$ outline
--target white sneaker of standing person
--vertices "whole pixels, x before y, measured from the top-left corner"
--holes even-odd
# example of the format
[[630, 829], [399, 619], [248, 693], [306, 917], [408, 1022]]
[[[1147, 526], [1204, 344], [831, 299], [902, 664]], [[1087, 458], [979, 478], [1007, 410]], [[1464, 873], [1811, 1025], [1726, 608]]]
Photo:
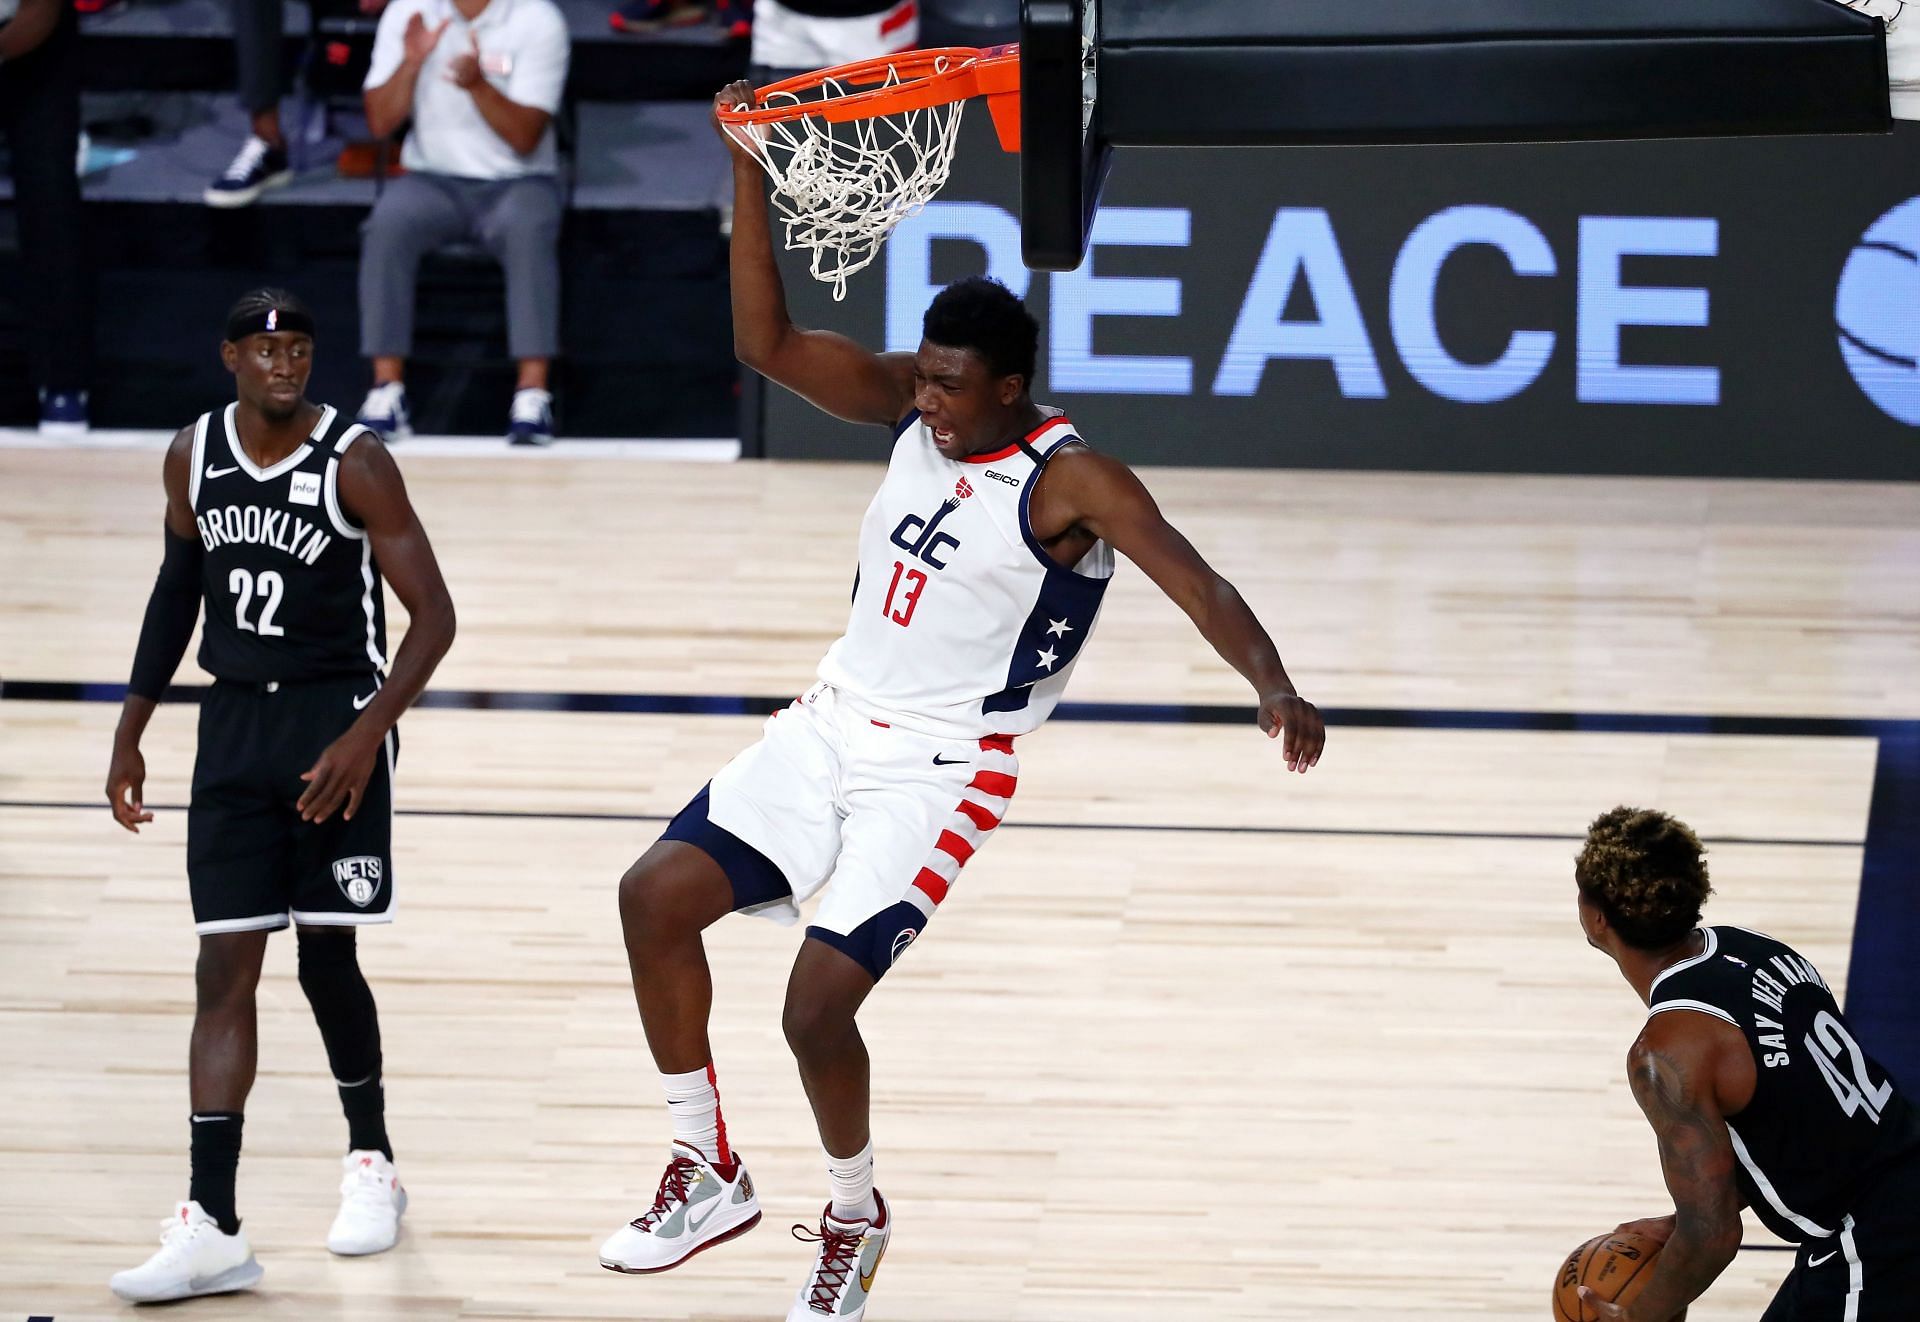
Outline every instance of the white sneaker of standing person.
[[327, 1236], [327, 1249], [339, 1256], [359, 1256], [380, 1253], [392, 1248], [397, 1240], [399, 1221], [409, 1201], [392, 1162], [377, 1150], [355, 1150], [342, 1158], [341, 1205]]
[[404, 384], [398, 381], [374, 385], [365, 398], [356, 417], [357, 422], [378, 432], [383, 440], [389, 443], [410, 437], [412, 430], [407, 398]]
[[819, 1244], [812, 1271], [799, 1292], [787, 1316], [787, 1322], [859, 1322], [863, 1319], [872, 1287], [891, 1232], [890, 1209], [876, 1189], [873, 1196], [879, 1211], [874, 1219], [841, 1220], [833, 1215], [830, 1203], [823, 1212], [817, 1233], [797, 1224], [791, 1228], [796, 1239]]
[[552, 396], [546, 389], [520, 386], [516, 391], [511, 404], [507, 439], [511, 445], [547, 446], [553, 442]]
[[111, 1291], [122, 1299], [136, 1303], [153, 1303], [248, 1289], [259, 1282], [263, 1273], [242, 1230], [226, 1235], [195, 1200], [177, 1202], [174, 1215], [161, 1222], [160, 1249], [138, 1267], [115, 1274], [110, 1280]]
[[600, 1263], [608, 1269], [631, 1274], [644, 1274], [668, 1270], [705, 1248], [745, 1233], [760, 1221], [761, 1215], [751, 1180], [737, 1154], [730, 1168], [717, 1166], [693, 1145], [675, 1140], [671, 1148], [671, 1157], [649, 1210], [607, 1239], [600, 1248]]

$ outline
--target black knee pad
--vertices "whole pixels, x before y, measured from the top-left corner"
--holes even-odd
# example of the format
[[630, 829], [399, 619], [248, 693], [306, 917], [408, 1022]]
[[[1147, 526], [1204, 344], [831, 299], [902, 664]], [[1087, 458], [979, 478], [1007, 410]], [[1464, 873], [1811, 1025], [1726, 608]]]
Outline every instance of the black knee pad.
[[377, 1015], [372, 994], [358, 965], [355, 935], [351, 928], [313, 931], [302, 927], [297, 933], [298, 978], [311, 1006], [337, 1080], [349, 1084], [378, 1074], [381, 1055]]
[[298, 976], [303, 988], [324, 987], [345, 972], [351, 977], [358, 977], [356, 933], [351, 927], [317, 928], [298, 926], [296, 930]]

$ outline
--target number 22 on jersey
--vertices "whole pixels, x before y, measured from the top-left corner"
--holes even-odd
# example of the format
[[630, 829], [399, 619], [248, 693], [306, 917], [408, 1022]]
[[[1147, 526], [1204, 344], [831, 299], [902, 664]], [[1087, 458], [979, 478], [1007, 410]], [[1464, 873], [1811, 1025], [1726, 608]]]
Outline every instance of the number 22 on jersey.
[[[284, 636], [284, 629], [273, 622], [284, 595], [284, 583], [280, 573], [270, 570], [260, 573], [257, 578], [245, 569], [235, 567], [229, 575], [229, 589], [236, 595], [235, 618], [237, 629], [248, 632], [257, 632], [261, 637]], [[248, 621], [247, 612], [257, 592], [261, 603], [256, 623]]]

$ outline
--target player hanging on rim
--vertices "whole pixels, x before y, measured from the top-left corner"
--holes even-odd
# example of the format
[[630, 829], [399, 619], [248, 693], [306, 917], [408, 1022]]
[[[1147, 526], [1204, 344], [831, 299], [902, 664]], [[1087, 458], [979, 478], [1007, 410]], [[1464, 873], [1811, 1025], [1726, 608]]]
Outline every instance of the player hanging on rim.
[[1575, 864], [1580, 922], [1589, 944], [1611, 957], [1650, 1012], [1628, 1055], [1633, 1093], [1657, 1135], [1662, 1169], [1676, 1205], [1674, 1214], [1621, 1225], [1665, 1244], [1641, 1293], [1625, 1307], [1581, 1293], [1601, 1322], [1671, 1322], [1730, 1264], [1742, 1240], [1740, 1209], [1749, 1205], [1769, 1230], [1799, 1247], [1791, 1271], [1761, 1322], [1909, 1322], [1920, 1316], [1920, 1115], [1858, 1043], [1818, 970], [1784, 943], [1738, 927], [1698, 927], [1702, 907], [1711, 891], [1700, 841], [1685, 825], [1658, 811], [1619, 807], [1596, 818]]
[[[299, 300], [279, 290], [247, 293], [230, 310], [221, 356], [236, 380], [237, 401], [179, 431], [165, 455], [165, 555], [145, 616], [105, 788], [115, 819], [131, 832], [153, 817], [142, 805], [145, 768], [138, 742], [185, 651], [203, 598], [207, 609], [199, 664], [216, 678], [201, 706], [188, 821], [187, 872], [199, 945], [196, 1012], [190, 1050], [191, 1176], [189, 1195], [163, 1223], [162, 1246], [145, 1264], [113, 1276], [111, 1289], [126, 1300], [149, 1302], [248, 1288], [263, 1274], [241, 1229], [234, 1198], [244, 1105], [254, 1079], [257, 1046], [255, 994], [269, 931], [297, 924], [298, 976], [320, 1030], [349, 1128], [340, 1209], [326, 1240], [337, 1255], [375, 1254], [393, 1246], [405, 1201], [385, 1127], [380, 1040], [374, 1000], [356, 959], [355, 926], [392, 920], [391, 794], [399, 717], [420, 694], [455, 635], [454, 605], [390, 453], [368, 429], [304, 397], [313, 357], [313, 318]], [[411, 620], [387, 681], [382, 577], [391, 581]]]
[[[1132, 471], [1087, 447], [1062, 413], [1030, 399], [1039, 328], [1019, 300], [997, 282], [970, 278], [945, 289], [928, 308], [917, 352], [877, 354], [835, 333], [797, 329], [788, 320], [759, 167], [731, 141], [735, 200], [731, 271], [736, 354], [746, 364], [837, 417], [894, 429], [891, 464], [860, 528], [858, 572], [847, 630], [825, 656], [816, 686], [767, 723], [762, 739], [719, 771], [622, 879], [619, 903], [638, 1004], [673, 1119], [671, 1158], [651, 1208], [601, 1246], [603, 1265], [627, 1272], [662, 1271], [758, 1222], [758, 1201], [722, 1120], [707, 1031], [712, 989], [700, 931], [736, 909], [794, 922], [799, 902], [827, 889], [791, 971], [783, 1022], [824, 1144], [832, 1194], [815, 1230], [816, 1258], [788, 1314], [790, 1322], [860, 1319], [892, 1226], [891, 1207], [875, 1190], [869, 1123], [869, 1059], [855, 1020], [864, 998], [916, 937], [1005, 812], [1018, 780], [1014, 738], [1038, 728], [1054, 707], [1096, 618], [1117, 550], [1141, 567], [1255, 689], [1260, 729], [1282, 739], [1286, 766], [1302, 773], [1318, 762], [1325, 736], [1318, 712], [1296, 692], [1269, 637], [1240, 597], [1165, 520]], [[743, 103], [750, 90], [739, 82], [720, 92], [714, 108]]]

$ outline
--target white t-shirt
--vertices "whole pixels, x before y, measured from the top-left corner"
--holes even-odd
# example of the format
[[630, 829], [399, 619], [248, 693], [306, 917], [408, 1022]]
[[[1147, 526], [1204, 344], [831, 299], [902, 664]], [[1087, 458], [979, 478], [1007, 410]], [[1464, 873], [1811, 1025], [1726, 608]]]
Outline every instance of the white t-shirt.
[[408, 170], [480, 179], [500, 179], [557, 172], [554, 132], [551, 123], [533, 153], [522, 157], [486, 122], [471, 93], [448, 80], [450, 64], [478, 44], [485, 78], [509, 100], [553, 114], [558, 111], [569, 65], [570, 45], [565, 19], [552, 0], [490, 0], [470, 24], [450, 0], [393, 0], [380, 17], [365, 88], [376, 88], [392, 78], [405, 60], [405, 33], [412, 16], [419, 14], [429, 29], [448, 23], [419, 73], [412, 108], [412, 127], [402, 152], [402, 163]]

